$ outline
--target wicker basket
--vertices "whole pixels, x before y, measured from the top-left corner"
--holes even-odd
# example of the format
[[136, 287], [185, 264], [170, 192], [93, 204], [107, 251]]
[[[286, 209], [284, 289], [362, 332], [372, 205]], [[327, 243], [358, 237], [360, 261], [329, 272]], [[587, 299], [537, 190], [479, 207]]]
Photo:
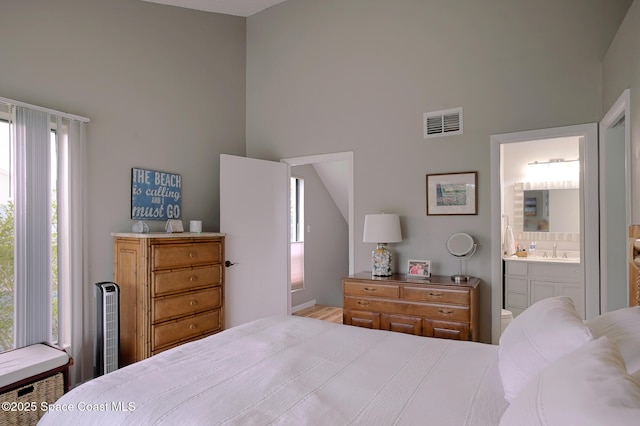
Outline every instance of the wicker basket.
[[36, 425], [40, 418], [44, 415], [46, 411], [42, 410], [42, 403], [47, 403], [52, 404], [64, 394], [64, 381], [63, 374], [61, 372], [32, 383], [10, 391], [0, 394], [0, 404], [5, 403], [9, 403], [8, 409], [3, 404], [0, 416], [0, 426], [11, 425]]

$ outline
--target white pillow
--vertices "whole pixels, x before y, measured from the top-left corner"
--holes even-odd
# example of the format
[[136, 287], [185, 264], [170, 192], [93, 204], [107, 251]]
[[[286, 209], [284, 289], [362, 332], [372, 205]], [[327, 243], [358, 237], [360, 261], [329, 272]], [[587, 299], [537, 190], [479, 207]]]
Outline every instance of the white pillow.
[[615, 311], [609, 312], [586, 322], [594, 337], [606, 336], [610, 339], [615, 341], [618, 346], [626, 364], [627, 370], [630, 374], [640, 372], [640, 305], [635, 307], [623, 308]]
[[510, 403], [527, 384], [533, 378], [545, 367], [558, 358], [576, 349], [592, 339], [592, 334], [577, 312], [573, 302], [569, 297], [555, 297], [541, 300], [528, 308], [511, 322], [500, 339], [500, 344], [498, 349], [499, 359], [499, 371], [502, 381], [506, 400]]
[[557, 360], [542, 371], [536, 378], [532, 380], [505, 411], [500, 422], [500, 426], [533, 425], [572, 425], [589, 426], [614, 425], [619, 426], [638, 425], [640, 421], [640, 381], [633, 378], [627, 373], [623, 358], [615, 344], [605, 336], [584, 345], [573, 352]]

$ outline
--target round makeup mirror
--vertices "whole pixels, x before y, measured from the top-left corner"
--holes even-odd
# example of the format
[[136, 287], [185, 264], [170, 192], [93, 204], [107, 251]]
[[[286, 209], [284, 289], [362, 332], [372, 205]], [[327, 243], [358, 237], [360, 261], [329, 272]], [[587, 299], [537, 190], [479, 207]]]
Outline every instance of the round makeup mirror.
[[462, 261], [469, 258], [476, 252], [477, 245], [471, 235], [464, 233], [455, 233], [449, 237], [446, 243], [446, 247], [450, 254], [459, 259], [459, 273], [450, 278], [456, 282], [466, 281], [469, 280], [469, 276], [462, 274]]

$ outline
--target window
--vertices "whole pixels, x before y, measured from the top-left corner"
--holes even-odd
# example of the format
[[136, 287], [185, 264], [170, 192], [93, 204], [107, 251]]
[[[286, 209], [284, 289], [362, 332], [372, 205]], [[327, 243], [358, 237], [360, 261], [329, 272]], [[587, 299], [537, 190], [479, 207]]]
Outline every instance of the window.
[[291, 290], [293, 291], [302, 289], [304, 285], [304, 179], [296, 177], [291, 177], [290, 184], [290, 223], [291, 261]]
[[[15, 133], [8, 119], [8, 112], [0, 118], [0, 353], [21, 346], [19, 342], [24, 340], [21, 321], [30, 321], [32, 317], [28, 311], [25, 316], [19, 314], [16, 287], [16, 248], [21, 245], [16, 241], [15, 200], [16, 192], [25, 186], [18, 184], [15, 162], [15, 141], [11, 134]], [[58, 240], [57, 205], [58, 147], [56, 138], [55, 125], [51, 125], [50, 131], [49, 152], [45, 157], [49, 159], [48, 176], [43, 176], [48, 182], [48, 211], [44, 212], [49, 222], [47, 235], [37, 239], [39, 243], [47, 245], [48, 256], [43, 257], [47, 261], [48, 279], [46, 285], [51, 306], [51, 312], [46, 341], [58, 344]], [[25, 170], [28, 175], [36, 175], [42, 171]], [[27, 233], [34, 231], [27, 228]], [[31, 242], [22, 245], [33, 245]], [[32, 242], [32, 238], [26, 237]]]
[[10, 197], [11, 193], [10, 187], [11, 183], [10, 175], [11, 151], [8, 120], [0, 120], [0, 352], [14, 348], [14, 329], [13, 325], [14, 311], [14, 266], [13, 262], [14, 258], [14, 213], [13, 204]]
[[291, 242], [304, 242], [304, 237], [303, 231], [304, 223], [304, 179], [296, 177], [291, 177], [290, 182], [290, 210]]

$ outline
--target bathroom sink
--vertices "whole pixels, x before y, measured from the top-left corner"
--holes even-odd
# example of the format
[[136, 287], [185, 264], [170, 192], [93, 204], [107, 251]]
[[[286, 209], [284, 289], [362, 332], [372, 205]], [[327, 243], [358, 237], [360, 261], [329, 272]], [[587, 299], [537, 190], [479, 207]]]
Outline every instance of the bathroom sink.
[[570, 257], [565, 258], [563, 257], [559, 257], [555, 258], [549, 257], [546, 258], [538, 256], [539, 257], [535, 257], [529, 258], [530, 260], [539, 261], [552, 262], [573, 263], [580, 263], [580, 258]]
[[539, 262], [562, 263], [580, 263], [580, 258], [574, 257], [566, 257], [568, 258], [560, 257], [555, 257], [557, 258], [538, 256], [538, 255], [531, 257], [519, 257], [515, 256], [506, 257], [505, 259], [512, 260], [516, 260], [534, 262]]

